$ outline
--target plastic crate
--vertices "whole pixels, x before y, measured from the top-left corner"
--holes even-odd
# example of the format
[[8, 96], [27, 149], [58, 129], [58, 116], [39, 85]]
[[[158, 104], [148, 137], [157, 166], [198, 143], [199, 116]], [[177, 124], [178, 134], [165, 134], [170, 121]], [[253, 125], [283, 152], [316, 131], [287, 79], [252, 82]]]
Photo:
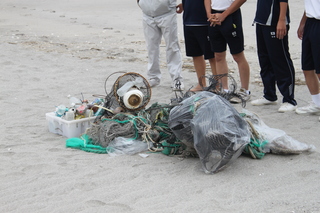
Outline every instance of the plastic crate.
[[46, 113], [46, 119], [48, 128], [50, 132], [57, 134], [62, 135], [68, 138], [76, 137], [80, 137], [83, 133], [85, 133], [86, 129], [89, 128], [96, 117], [92, 117], [84, 118], [76, 120], [68, 121], [56, 116], [54, 112], [49, 112], [51, 113]]

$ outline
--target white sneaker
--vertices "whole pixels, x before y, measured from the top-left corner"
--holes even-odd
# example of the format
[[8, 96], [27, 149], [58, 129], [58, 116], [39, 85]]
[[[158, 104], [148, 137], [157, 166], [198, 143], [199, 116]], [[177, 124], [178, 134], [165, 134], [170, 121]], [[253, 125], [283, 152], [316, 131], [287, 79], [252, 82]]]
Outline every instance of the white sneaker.
[[295, 111], [297, 107], [297, 106], [291, 104], [287, 102], [284, 102], [284, 104], [283, 102], [278, 110], [278, 112], [282, 112], [280, 113], [291, 111]]
[[183, 91], [184, 89], [184, 85], [183, 81], [179, 80], [175, 80], [172, 85], [172, 90], [175, 91]]
[[150, 79], [148, 82], [150, 86], [150, 87], [154, 87], [159, 85], [160, 83], [160, 81], [156, 79]]
[[296, 111], [297, 114], [320, 114], [320, 107], [316, 105], [315, 104], [314, 102], [310, 102], [310, 104], [306, 106], [297, 108]]
[[260, 98], [252, 101], [251, 100], [251, 104], [254, 106], [270, 105], [276, 105], [277, 103], [277, 101], [270, 101], [263, 97]]
[[250, 100], [251, 97], [250, 90], [248, 95], [246, 89], [242, 88], [237, 92], [240, 95], [241, 99], [237, 97], [234, 97], [230, 99], [230, 102], [233, 103], [241, 103], [242, 101], [242, 100], [246, 102]]

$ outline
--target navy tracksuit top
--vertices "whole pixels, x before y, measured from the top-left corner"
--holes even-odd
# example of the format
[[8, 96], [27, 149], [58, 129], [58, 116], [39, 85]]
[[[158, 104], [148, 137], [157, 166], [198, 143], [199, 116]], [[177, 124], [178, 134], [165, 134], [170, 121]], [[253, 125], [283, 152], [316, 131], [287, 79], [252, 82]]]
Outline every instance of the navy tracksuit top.
[[[276, 26], [278, 22], [280, 11], [280, 3], [278, 2], [284, 2], [288, 3], [288, 0], [258, 0], [257, 5], [256, 13], [254, 21], [257, 23], [264, 25], [271, 26]], [[288, 6], [287, 11], [286, 17], [287, 19], [287, 24], [289, 24], [290, 23], [289, 8]]]

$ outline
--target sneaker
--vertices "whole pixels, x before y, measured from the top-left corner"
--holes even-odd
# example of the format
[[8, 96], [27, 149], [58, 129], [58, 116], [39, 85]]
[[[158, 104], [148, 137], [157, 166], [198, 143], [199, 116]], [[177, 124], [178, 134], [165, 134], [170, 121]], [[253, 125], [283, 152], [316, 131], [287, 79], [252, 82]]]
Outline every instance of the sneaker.
[[282, 112], [295, 111], [297, 107], [297, 106], [290, 104], [292, 103], [284, 102], [284, 104], [283, 102], [278, 110], [278, 112], [284, 113]]
[[154, 79], [150, 79], [149, 82], [150, 87], [154, 87], [159, 85], [160, 83], [160, 81], [156, 79], [152, 78]]
[[270, 105], [275, 105], [278, 103], [275, 101], [270, 101], [263, 97], [252, 101], [251, 100], [251, 104], [254, 106]]
[[320, 114], [320, 107], [317, 106], [317, 104], [316, 106], [314, 102], [310, 102], [310, 104], [306, 106], [297, 108], [296, 111], [297, 114]]
[[175, 80], [173, 83], [172, 88], [173, 91], [183, 91], [184, 89], [184, 85], [183, 81], [179, 80]]
[[246, 102], [250, 100], [251, 96], [250, 90], [248, 95], [246, 91], [244, 88], [241, 88], [238, 93], [240, 95], [241, 99], [238, 97], [234, 97], [230, 99], [230, 102], [233, 103], [241, 103], [242, 101], [242, 100]]

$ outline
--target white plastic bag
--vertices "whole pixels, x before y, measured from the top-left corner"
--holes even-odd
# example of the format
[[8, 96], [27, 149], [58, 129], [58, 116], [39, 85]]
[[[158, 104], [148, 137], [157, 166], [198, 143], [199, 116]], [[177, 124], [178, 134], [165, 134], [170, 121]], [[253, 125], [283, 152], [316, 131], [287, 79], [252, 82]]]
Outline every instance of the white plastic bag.
[[145, 142], [139, 140], [135, 140], [128, 138], [121, 137], [117, 137], [112, 141], [110, 142], [107, 148], [108, 153], [110, 156], [125, 155], [133, 155], [140, 152], [148, 150], [148, 144]]
[[251, 124], [254, 129], [258, 134], [259, 139], [262, 141], [266, 140], [268, 142], [265, 146], [263, 151], [266, 153], [281, 154], [299, 154], [303, 152], [310, 151], [315, 151], [315, 145], [310, 145], [300, 142], [286, 134], [286, 132], [282, 130], [269, 127], [259, 118], [259, 116], [247, 110], [243, 109], [243, 113], [245, 113], [245, 120]]

